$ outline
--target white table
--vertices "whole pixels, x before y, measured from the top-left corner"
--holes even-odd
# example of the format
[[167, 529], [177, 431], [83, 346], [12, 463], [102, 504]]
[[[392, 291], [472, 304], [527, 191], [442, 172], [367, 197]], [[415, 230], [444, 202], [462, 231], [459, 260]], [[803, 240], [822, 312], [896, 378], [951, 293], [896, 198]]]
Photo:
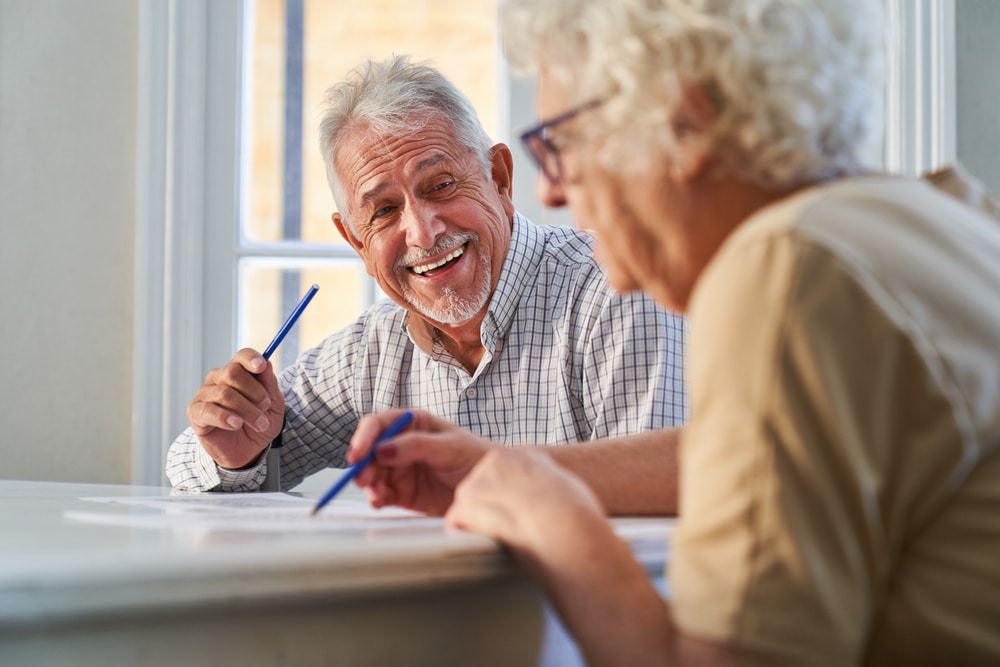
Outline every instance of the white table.
[[[483, 537], [430, 527], [324, 532], [197, 532], [86, 523], [65, 518], [66, 511], [95, 509], [83, 496], [166, 495], [162, 488], [0, 480], [0, 665], [146, 666], [151, 665], [534, 665], [544, 652], [546, 628], [541, 597], [494, 542]], [[663, 540], [635, 537], [632, 545], [653, 575], [664, 571], [668, 520], [654, 520], [663, 525]], [[114, 505], [102, 511], [135, 513], [135, 507]]]

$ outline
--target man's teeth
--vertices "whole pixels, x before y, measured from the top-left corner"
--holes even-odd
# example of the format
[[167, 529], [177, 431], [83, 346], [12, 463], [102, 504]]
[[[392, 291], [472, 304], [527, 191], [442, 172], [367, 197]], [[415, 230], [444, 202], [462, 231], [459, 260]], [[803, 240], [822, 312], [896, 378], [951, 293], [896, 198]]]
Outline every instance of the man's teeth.
[[411, 269], [416, 273], [421, 275], [431, 270], [439, 267], [460, 256], [464, 253], [464, 246], [460, 246], [440, 260], [436, 262], [418, 266], [415, 266]]

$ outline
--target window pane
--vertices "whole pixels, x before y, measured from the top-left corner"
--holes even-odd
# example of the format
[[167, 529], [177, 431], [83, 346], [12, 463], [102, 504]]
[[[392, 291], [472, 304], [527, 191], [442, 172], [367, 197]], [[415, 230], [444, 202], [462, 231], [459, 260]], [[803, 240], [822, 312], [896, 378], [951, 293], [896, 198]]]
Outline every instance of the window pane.
[[[329, 218], [335, 207], [326, 182], [325, 169], [317, 145], [319, 113], [325, 89], [343, 78], [347, 71], [368, 57], [385, 58], [395, 54], [409, 54], [416, 60], [429, 60], [472, 99], [488, 132], [496, 138], [498, 125], [498, 50], [496, 42], [496, 0], [436, 0], [432, 2], [412, 0], [304, 0], [302, 21], [301, 178], [301, 239], [306, 242], [343, 243]], [[283, 214], [286, 65], [286, 5], [284, 0], [257, 0], [254, 4], [251, 93], [249, 114], [251, 158], [244, 237], [253, 242], [285, 240]]]
[[255, 241], [275, 242], [282, 239], [282, 216], [285, 40], [285, 7], [283, 1], [261, 0], [254, 3], [249, 69], [250, 98], [244, 121], [248, 129], [250, 163], [245, 200], [247, 204], [243, 222], [247, 237]]
[[363, 264], [356, 260], [284, 260], [255, 258], [242, 260], [239, 266], [239, 307], [241, 315], [238, 347], [251, 347], [263, 352], [291, 311], [313, 283], [321, 287], [296, 324], [271, 358], [276, 369], [281, 369], [293, 362], [297, 354], [319, 343], [333, 332], [355, 320], [370, 298]]

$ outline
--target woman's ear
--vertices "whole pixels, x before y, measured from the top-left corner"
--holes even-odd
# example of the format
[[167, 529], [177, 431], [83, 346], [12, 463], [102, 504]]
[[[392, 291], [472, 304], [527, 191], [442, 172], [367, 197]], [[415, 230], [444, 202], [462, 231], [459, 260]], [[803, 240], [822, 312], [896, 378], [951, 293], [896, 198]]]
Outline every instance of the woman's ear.
[[674, 121], [674, 132], [677, 139], [677, 157], [671, 171], [672, 175], [678, 182], [687, 183], [701, 176], [706, 168], [709, 156], [709, 135], [716, 116], [715, 106], [702, 86], [687, 84], [682, 89], [682, 101]]

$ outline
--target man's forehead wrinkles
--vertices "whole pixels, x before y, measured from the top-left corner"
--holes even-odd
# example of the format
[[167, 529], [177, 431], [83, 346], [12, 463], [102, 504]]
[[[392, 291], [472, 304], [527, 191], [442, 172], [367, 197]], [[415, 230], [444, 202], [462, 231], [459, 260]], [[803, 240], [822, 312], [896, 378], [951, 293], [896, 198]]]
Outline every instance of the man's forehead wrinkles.
[[[417, 174], [425, 170], [433, 168], [445, 163], [449, 162], [450, 158], [444, 151], [436, 150], [433, 154], [421, 159], [410, 169], [405, 170]], [[383, 194], [385, 190], [389, 188], [391, 183], [389, 181], [380, 179], [380, 182], [373, 186], [364, 190], [360, 197], [360, 204], [363, 206], [367, 204], [372, 200]], [[406, 159], [401, 155], [399, 159]]]
[[448, 160], [448, 156], [439, 151], [434, 154], [418, 162], [414, 170], [418, 172], [428, 168], [434, 167]]

